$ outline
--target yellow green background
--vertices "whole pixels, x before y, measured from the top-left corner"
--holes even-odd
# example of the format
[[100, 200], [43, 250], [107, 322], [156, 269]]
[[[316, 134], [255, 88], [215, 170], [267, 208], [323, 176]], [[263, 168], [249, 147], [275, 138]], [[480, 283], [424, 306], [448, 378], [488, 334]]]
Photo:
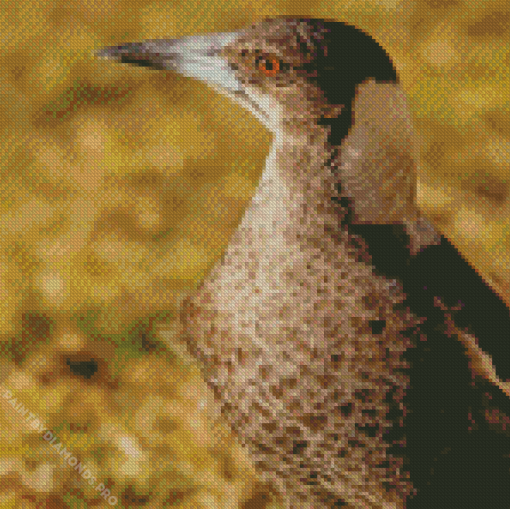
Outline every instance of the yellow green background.
[[177, 37], [195, 33], [230, 30], [266, 16], [284, 14], [326, 17], [351, 22], [371, 33], [391, 54], [410, 99], [416, 124], [420, 206], [496, 290], [510, 304], [509, 97], [510, 13], [507, 1], [463, 2], [459, 1], [271, 2], [241, 1], [216, 3], [158, 2], [2, 2], [1, 159], [0, 323], [4, 335], [15, 331], [20, 310], [27, 306], [55, 314], [100, 309], [99, 327], [111, 332], [142, 315], [177, 308], [183, 296], [194, 288], [223, 250], [257, 181], [271, 139], [251, 116], [199, 83], [175, 75], [113, 64], [93, 58], [94, 50], [104, 45], [147, 38]]
[[[220, 484], [219, 447], [228, 442], [225, 457], [238, 458], [236, 491], [241, 501], [253, 496], [255, 474], [244, 451], [222, 435], [206, 447], [196, 439], [218, 433], [202, 430], [183, 440], [174, 430], [190, 429], [190, 419], [213, 428], [212, 396], [201, 382], [197, 368], [183, 361], [165, 362], [157, 352], [151, 357], [133, 357], [132, 349], [144, 328], [153, 333], [153, 319], [170, 318], [164, 326], [168, 346], [180, 333], [175, 321], [181, 300], [196, 288], [228, 242], [259, 177], [271, 140], [269, 135], [250, 115], [198, 82], [171, 74], [95, 60], [93, 52], [101, 46], [148, 38], [176, 37], [203, 32], [232, 30], [263, 17], [282, 14], [323, 17], [351, 22], [373, 35], [391, 54], [409, 98], [415, 120], [419, 205], [503, 299], [510, 305], [510, 118], [509, 114], [510, 12], [508, 1], [310, 1], [162, 2], [75, 0], [1, 1], [0, 146], [0, 338], [10, 375], [3, 376], [0, 362], [0, 379], [21, 393], [20, 399], [51, 422], [96, 422], [98, 430], [110, 421], [118, 426], [126, 412], [130, 418], [151, 413], [144, 410], [148, 404], [166, 449], [135, 464], [139, 470], [149, 465], [150, 490], [143, 483], [135, 489], [152, 491], [155, 481], [168, 485], [166, 465], [158, 478], [159, 461], [189, 444], [176, 468], [179, 472], [194, 472], [190, 464], [210, 469], [205, 485], [179, 507], [210, 507], [233, 491], [231, 484]], [[97, 385], [86, 386], [61, 370], [67, 355], [82, 359], [85, 354], [101, 361]], [[18, 452], [35, 439], [4, 412], [0, 413], [0, 438]], [[118, 452], [114, 446], [98, 469], [100, 478], [109, 472], [118, 481], [117, 492], [130, 485], [122, 468], [108, 466]], [[143, 420], [138, 427], [127, 423], [118, 437], [140, 438], [140, 430], [151, 431]], [[91, 426], [85, 437], [100, 445], [110, 440]], [[11, 492], [0, 496], [0, 507], [15, 507]], [[189, 473], [180, 487], [202, 481]], [[174, 415], [180, 417], [175, 429], [164, 423]], [[49, 343], [40, 350], [33, 347], [44, 339]], [[193, 401], [205, 404], [189, 412]], [[86, 455], [88, 448], [77, 446], [75, 450]], [[42, 467], [49, 453], [41, 450]], [[22, 370], [18, 364], [30, 353]]]

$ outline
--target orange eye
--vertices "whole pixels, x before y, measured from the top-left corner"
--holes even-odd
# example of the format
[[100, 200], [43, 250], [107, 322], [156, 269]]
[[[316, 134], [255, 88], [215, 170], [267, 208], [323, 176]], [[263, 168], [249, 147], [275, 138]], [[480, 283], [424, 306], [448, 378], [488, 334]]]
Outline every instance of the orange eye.
[[281, 62], [276, 56], [272, 55], [266, 55], [259, 57], [256, 61], [256, 65], [257, 69], [267, 76], [273, 77], [279, 74], [282, 69]]

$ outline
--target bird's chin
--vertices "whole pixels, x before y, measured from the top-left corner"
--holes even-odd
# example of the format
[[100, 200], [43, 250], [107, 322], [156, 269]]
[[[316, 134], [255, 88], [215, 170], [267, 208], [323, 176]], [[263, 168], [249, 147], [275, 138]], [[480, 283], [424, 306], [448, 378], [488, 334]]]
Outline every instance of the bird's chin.
[[233, 101], [241, 106], [246, 110], [253, 114], [265, 127], [269, 128], [269, 119], [267, 115], [250, 97], [250, 96], [243, 91], [235, 91], [229, 90], [222, 88], [216, 88], [216, 90]]
[[234, 100], [241, 105], [247, 110], [254, 114], [258, 119], [265, 123], [269, 120], [267, 114], [260, 108], [256, 102], [252, 100], [250, 96], [243, 91], [239, 92], [233, 92]]
[[268, 113], [256, 100], [258, 96], [252, 96], [252, 94], [248, 93], [244, 90], [234, 90], [218, 86], [213, 87], [215, 91], [227, 97], [234, 102], [238, 104], [257, 118], [257, 120], [273, 134], [277, 134], [278, 130], [278, 121], [272, 118]]
[[227, 93], [228, 97], [248, 111], [260, 121], [263, 126], [273, 133], [276, 133], [277, 127], [269, 115], [249, 94], [244, 91], [235, 91]]

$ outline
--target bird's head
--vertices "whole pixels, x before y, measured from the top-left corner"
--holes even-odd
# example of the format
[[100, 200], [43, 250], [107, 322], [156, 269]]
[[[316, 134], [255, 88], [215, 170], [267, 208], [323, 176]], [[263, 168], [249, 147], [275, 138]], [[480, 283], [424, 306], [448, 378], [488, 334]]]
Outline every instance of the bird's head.
[[308, 131], [323, 120], [337, 117], [350, 108], [357, 85], [370, 78], [392, 82], [397, 78], [387, 54], [377, 42], [368, 35], [352, 26], [339, 22], [305, 18], [279, 17], [262, 21], [236, 31], [184, 37], [180, 39], [149, 40], [104, 48], [98, 52], [97, 56], [157, 69], [171, 70], [202, 81], [239, 103], [253, 114], [274, 134], [288, 129]]

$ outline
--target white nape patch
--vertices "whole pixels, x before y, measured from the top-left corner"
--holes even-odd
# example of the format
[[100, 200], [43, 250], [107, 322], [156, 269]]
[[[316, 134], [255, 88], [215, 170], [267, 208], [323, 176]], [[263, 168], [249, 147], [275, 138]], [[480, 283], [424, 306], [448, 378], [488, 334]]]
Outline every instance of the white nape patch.
[[239, 36], [241, 32], [227, 32], [225, 33], [217, 33], [198, 36], [188, 36], [178, 40], [172, 50], [175, 56], [174, 60], [171, 68], [185, 76], [198, 79], [210, 85], [215, 85], [224, 89], [228, 92], [239, 92], [244, 88], [237, 78], [234, 72], [229, 66], [227, 59], [219, 54], [222, 48], [234, 42]]
[[361, 150], [358, 150], [351, 147], [347, 147], [347, 151], [349, 156], [355, 159], [359, 158], [362, 154]]

